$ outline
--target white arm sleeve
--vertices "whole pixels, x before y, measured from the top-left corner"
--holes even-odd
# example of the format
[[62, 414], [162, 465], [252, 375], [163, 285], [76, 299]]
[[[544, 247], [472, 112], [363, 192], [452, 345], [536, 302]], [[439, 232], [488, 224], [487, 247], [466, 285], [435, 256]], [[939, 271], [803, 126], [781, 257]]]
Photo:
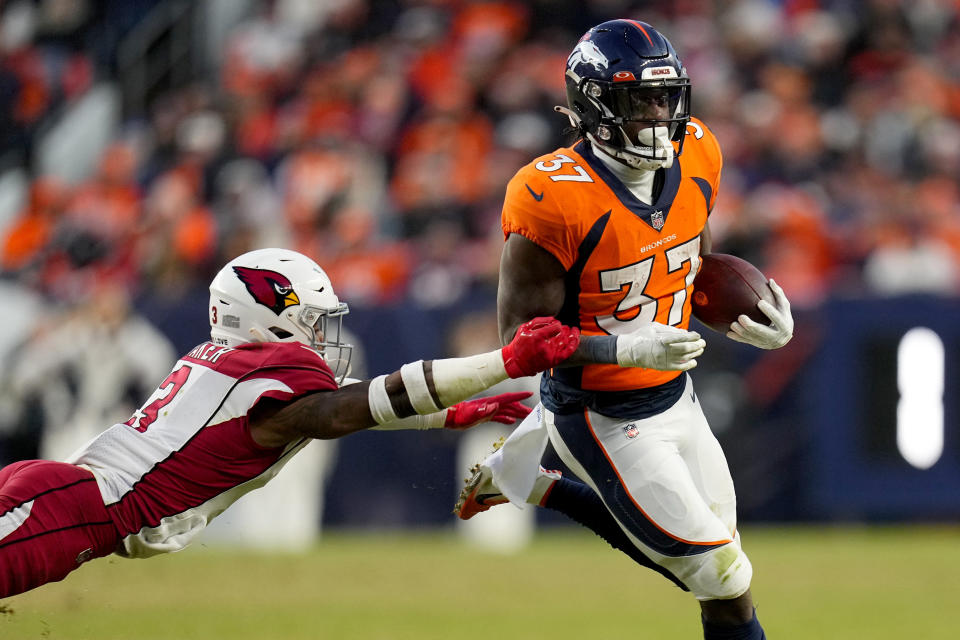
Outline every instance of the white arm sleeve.
[[444, 406], [449, 406], [466, 399], [508, 378], [500, 348], [494, 351], [469, 357], [433, 360], [433, 380], [439, 399]]
[[[494, 351], [469, 357], [432, 360], [432, 378], [441, 406], [447, 407], [466, 399], [508, 378], [500, 348]], [[423, 373], [423, 361], [405, 365], [401, 370], [401, 378], [411, 405], [418, 414], [425, 415], [428, 420], [415, 424], [403, 422], [401, 426], [392, 426], [399, 420], [385, 386], [386, 376], [381, 375], [371, 381], [368, 392], [368, 399], [371, 413], [377, 424], [389, 428], [441, 428], [446, 417], [446, 411], [439, 411], [431, 395]]]

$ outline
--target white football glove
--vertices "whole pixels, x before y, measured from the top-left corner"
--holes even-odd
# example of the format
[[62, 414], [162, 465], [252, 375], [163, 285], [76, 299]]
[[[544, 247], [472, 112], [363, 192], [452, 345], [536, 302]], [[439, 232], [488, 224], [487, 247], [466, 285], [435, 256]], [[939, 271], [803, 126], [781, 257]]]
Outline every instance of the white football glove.
[[694, 368], [697, 364], [695, 358], [703, 353], [706, 343], [697, 332], [686, 331], [678, 328], [654, 322], [647, 324], [631, 333], [617, 336], [617, 363], [623, 367], [638, 367], [669, 371], [677, 370], [684, 371]]
[[771, 279], [768, 283], [775, 296], [776, 307], [763, 299], [758, 303], [758, 307], [770, 320], [770, 326], [765, 326], [754, 321], [746, 315], [742, 315], [730, 325], [730, 331], [725, 335], [730, 339], [764, 349], [779, 349], [789, 342], [793, 335], [794, 323], [790, 308], [790, 304], [781, 287]]

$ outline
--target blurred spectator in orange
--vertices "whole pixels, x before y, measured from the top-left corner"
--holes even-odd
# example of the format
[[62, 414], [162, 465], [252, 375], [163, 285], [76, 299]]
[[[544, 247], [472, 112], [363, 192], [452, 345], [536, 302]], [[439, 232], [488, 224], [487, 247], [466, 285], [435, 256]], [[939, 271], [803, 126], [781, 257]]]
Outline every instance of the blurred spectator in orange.
[[[5, 152], [20, 153], [19, 161], [29, 161], [33, 137], [40, 131], [43, 120], [52, 114], [61, 103], [73, 100], [87, 91], [93, 82], [94, 70], [90, 56], [85, 52], [61, 45], [54, 37], [64, 25], [52, 3], [19, 2], [0, 3], [0, 157]], [[71, 4], [68, 11], [59, 13], [82, 15], [86, 8], [84, 0]], [[46, 38], [45, 42], [37, 42], [41, 37]]]
[[42, 51], [34, 46], [33, 39], [35, 34], [36, 10], [32, 3], [24, 2], [15, 2], [3, 7], [0, 16], [0, 65], [16, 79], [17, 86], [13, 101], [12, 118], [21, 126], [27, 127], [36, 123], [44, 114], [49, 106], [51, 98], [51, 89], [44, 64]]
[[764, 249], [769, 277], [790, 288], [791, 298], [798, 307], [813, 307], [823, 302], [829, 294], [834, 282], [837, 256], [827, 223], [825, 210], [814, 196], [799, 189], [785, 190], [778, 205], [777, 219], [772, 225], [772, 236]]
[[358, 208], [340, 210], [335, 216], [328, 232], [314, 236], [315, 243], [309, 247], [311, 254], [324, 262], [324, 267], [331, 279], [336, 281], [338, 294], [351, 303], [360, 306], [370, 306], [394, 304], [402, 300], [407, 293], [408, 282], [413, 265], [414, 255], [405, 243], [392, 241], [379, 237], [376, 231], [376, 220], [369, 211]]
[[[391, 188], [393, 199], [402, 214], [405, 235], [417, 235], [437, 216], [464, 223], [467, 216], [462, 208], [477, 204], [485, 195], [487, 159], [493, 148], [493, 127], [489, 117], [479, 109], [479, 92], [494, 76], [503, 57], [520, 41], [527, 31], [527, 11], [521, 3], [495, 2], [465, 3], [452, 17], [452, 25], [445, 38], [423, 38], [421, 51], [411, 63], [408, 77], [411, 87], [424, 105], [402, 134], [396, 149], [396, 169]], [[434, 15], [421, 18], [426, 21], [439, 19]]]
[[960, 270], [960, 184], [944, 175], [930, 177], [917, 184], [913, 196], [917, 210], [922, 217], [931, 237], [939, 238], [952, 254], [952, 262]]
[[374, 73], [379, 63], [379, 58], [374, 50], [361, 47], [327, 64], [320, 64], [306, 73], [296, 95], [283, 110], [284, 121], [284, 138], [295, 144], [317, 139], [344, 138], [352, 137], [355, 117], [354, 101], [358, 90], [366, 76]]
[[211, 211], [202, 201], [195, 182], [191, 180], [189, 174], [172, 169], [153, 182], [149, 188], [144, 204], [145, 214], [143, 231], [140, 236], [138, 252], [146, 273], [154, 285], [179, 289], [197, 280], [205, 280], [216, 256], [218, 241], [216, 221]]
[[68, 187], [53, 177], [42, 177], [35, 180], [30, 187], [29, 200], [25, 209], [12, 224], [3, 242], [2, 268], [4, 272], [19, 271], [32, 266], [36, 266], [49, 246], [69, 195]]
[[251, 94], [236, 98], [232, 101], [231, 114], [235, 127], [234, 142], [239, 154], [264, 160], [271, 159], [276, 152], [279, 133], [278, 113], [271, 100], [261, 94]]
[[488, 117], [472, 108], [473, 88], [463, 79], [451, 78], [443, 96], [430, 106], [434, 109], [412, 123], [402, 137], [397, 149], [397, 158], [394, 177], [391, 186], [392, 197], [401, 214], [405, 235], [415, 235], [421, 232], [434, 217], [443, 216], [462, 221], [465, 214], [457, 209], [477, 202], [484, 194], [486, 160], [492, 148], [492, 127]]
[[110, 144], [102, 156], [98, 172], [94, 178], [79, 186], [66, 209], [65, 220], [71, 227], [87, 231], [112, 244], [118, 245], [130, 240], [137, 226], [140, 216], [140, 190], [136, 180], [138, 161], [136, 152], [132, 145], [122, 142]]
[[[411, 67], [409, 81], [422, 100], [428, 103], [436, 102], [451, 91], [450, 81], [465, 82], [472, 85], [484, 82], [502, 56], [526, 34], [527, 24], [527, 11], [521, 3], [492, 1], [483, 3], [471, 2], [464, 3], [452, 17], [452, 24], [441, 38], [425, 39], [424, 50]], [[439, 17], [424, 15], [421, 20], [436, 21]]]
[[92, 287], [107, 281], [121, 287], [132, 288], [137, 281], [138, 259], [133, 242], [139, 227], [140, 213], [140, 191], [135, 179], [138, 162], [134, 148], [126, 142], [118, 142], [109, 146], [104, 153], [96, 175], [73, 190], [66, 202], [42, 261], [36, 286], [49, 295], [71, 301], [80, 301], [90, 294]]
[[[372, 213], [385, 213], [385, 170], [383, 159], [343, 135], [332, 135], [312, 139], [288, 155], [276, 172], [277, 189], [282, 199], [286, 221], [292, 232], [293, 248], [312, 255], [303, 243], [310, 243], [315, 234], [330, 235], [333, 220], [340, 210], [361, 210]], [[382, 220], [374, 219], [375, 226], [380, 227]]]

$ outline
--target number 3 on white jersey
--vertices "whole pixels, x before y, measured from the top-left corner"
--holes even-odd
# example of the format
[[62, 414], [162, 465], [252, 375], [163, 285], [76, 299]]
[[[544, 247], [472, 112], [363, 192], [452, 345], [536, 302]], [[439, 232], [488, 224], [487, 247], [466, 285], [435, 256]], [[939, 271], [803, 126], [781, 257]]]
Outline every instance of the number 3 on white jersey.
[[556, 160], [539, 162], [534, 166], [538, 170], [549, 173], [559, 170], [564, 164], [573, 164], [570, 168], [574, 171], [576, 175], [565, 174], [551, 175], [550, 180], [555, 181], [593, 182], [593, 180], [588, 174], [584, 168], [577, 164], [575, 160], [564, 154], [555, 154]]
[[[626, 293], [612, 315], [596, 316], [595, 320], [600, 328], [612, 335], [621, 335], [629, 333], [648, 323], [655, 321], [657, 314], [657, 300], [645, 294], [657, 254], [627, 266], [600, 272], [601, 291], [611, 293], [621, 291], [626, 287]], [[673, 293], [670, 303], [667, 324], [675, 327], [682, 321], [683, 307], [687, 297], [686, 288], [692, 284], [699, 266], [700, 236], [664, 251], [668, 273], [673, 273], [689, 265], [684, 280], [684, 287]]]

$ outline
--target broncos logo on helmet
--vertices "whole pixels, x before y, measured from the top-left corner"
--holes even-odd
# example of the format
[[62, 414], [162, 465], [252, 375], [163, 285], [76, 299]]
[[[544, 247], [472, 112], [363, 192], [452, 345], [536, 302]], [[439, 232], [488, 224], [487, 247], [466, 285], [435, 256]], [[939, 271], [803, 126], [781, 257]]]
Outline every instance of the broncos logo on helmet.
[[294, 289], [291, 282], [287, 277], [275, 271], [264, 269], [258, 269], [239, 266], [234, 266], [233, 269], [237, 276], [244, 284], [247, 290], [257, 303], [267, 307], [279, 316], [287, 308], [301, 303]]
[[597, 71], [606, 70], [609, 66], [609, 60], [593, 42], [585, 39], [578, 43], [568, 59], [567, 68], [574, 69], [581, 64], [589, 64]]

